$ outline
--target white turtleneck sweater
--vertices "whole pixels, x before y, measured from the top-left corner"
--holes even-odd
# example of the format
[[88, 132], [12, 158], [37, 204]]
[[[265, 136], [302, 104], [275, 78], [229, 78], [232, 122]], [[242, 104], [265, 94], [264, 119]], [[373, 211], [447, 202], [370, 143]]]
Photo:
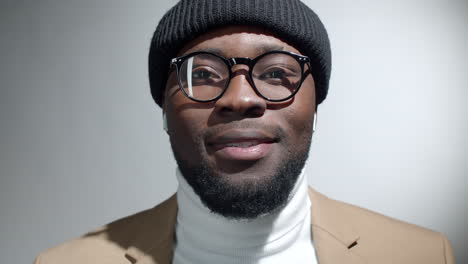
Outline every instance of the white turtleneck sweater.
[[312, 264], [317, 263], [315, 252], [311, 237], [310, 204], [307, 188], [307, 181], [304, 168], [290, 195], [286, 206], [277, 212], [251, 220], [232, 220], [211, 212], [202, 202], [177, 169], [177, 177], [179, 184], [177, 192], [178, 211], [176, 229], [176, 241], [173, 264], [248, 264], [305, 263]]

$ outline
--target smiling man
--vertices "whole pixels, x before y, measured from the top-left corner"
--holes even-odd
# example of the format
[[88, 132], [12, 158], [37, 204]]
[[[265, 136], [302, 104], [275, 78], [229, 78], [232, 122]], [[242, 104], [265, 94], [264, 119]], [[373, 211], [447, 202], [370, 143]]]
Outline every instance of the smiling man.
[[312, 133], [312, 127], [315, 110], [315, 96], [314, 81], [309, 71], [309, 58], [300, 54], [298, 50], [265, 30], [250, 26], [229, 26], [219, 29], [215, 29], [187, 43], [174, 60], [175, 68], [169, 77], [165, 91], [163, 106], [172, 148], [183, 177], [205, 205], [214, 212], [228, 218], [239, 219], [245, 218], [252, 219], [271, 213], [285, 204], [307, 159]]
[[176, 194], [160, 205], [135, 215], [124, 218], [45, 252], [37, 258], [36, 263], [137, 263], [141, 264], [168, 263], [318, 263], [324, 264], [361, 263], [418, 263], [431, 264], [454, 263], [449, 242], [443, 235], [328, 198], [308, 187], [305, 166], [315, 126], [317, 105], [326, 98], [331, 67], [330, 46], [325, 28], [315, 13], [298, 0], [260, 0], [248, 1], [182, 0], [163, 16], [154, 34], [149, 55], [149, 75], [153, 97], [163, 111], [164, 127], [169, 137], [178, 168], [173, 177], [177, 177], [179, 184]]

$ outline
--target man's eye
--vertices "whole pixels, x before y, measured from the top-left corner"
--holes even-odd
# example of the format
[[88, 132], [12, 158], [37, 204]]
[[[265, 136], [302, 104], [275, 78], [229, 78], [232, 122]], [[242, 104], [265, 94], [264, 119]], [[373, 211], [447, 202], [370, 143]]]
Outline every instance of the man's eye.
[[207, 79], [213, 77], [213, 74], [211, 72], [204, 70], [197, 70], [192, 72], [192, 78], [195, 79]]
[[273, 71], [269, 71], [262, 74], [259, 79], [261, 80], [274, 79], [281, 79], [286, 77], [286, 75], [284, 71], [280, 70], [271, 70]]

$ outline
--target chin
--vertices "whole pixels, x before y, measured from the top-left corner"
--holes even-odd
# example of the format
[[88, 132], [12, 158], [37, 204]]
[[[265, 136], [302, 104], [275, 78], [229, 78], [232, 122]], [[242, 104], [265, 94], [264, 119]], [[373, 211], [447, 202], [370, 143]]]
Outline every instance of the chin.
[[275, 173], [273, 172], [262, 170], [247, 170], [243, 171], [234, 173], [219, 172], [217, 175], [212, 175], [215, 177], [220, 177], [220, 180], [226, 184], [231, 186], [231, 188], [245, 188], [245, 186], [253, 185], [257, 186], [262, 185], [268, 185], [273, 179]]
[[218, 174], [227, 179], [236, 181], [241, 180], [252, 181], [256, 181], [269, 178], [279, 169], [270, 164], [279, 164], [278, 160], [274, 160], [266, 158], [265, 159], [252, 161], [236, 161], [228, 160], [230, 161], [220, 160], [222, 161], [217, 160], [212, 163], [210, 170]]
[[[274, 212], [286, 204], [289, 196], [305, 164], [308, 152], [302, 152], [277, 162], [266, 160], [251, 164], [240, 169], [236, 166], [228, 167], [236, 171], [226, 171], [224, 167], [210, 166], [208, 162], [203, 162], [196, 166], [190, 165], [179, 159], [176, 159], [183, 176], [199, 197], [205, 206], [215, 213], [231, 219], [251, 219]], [[276, 166], [269, 165], [274, 163]]]

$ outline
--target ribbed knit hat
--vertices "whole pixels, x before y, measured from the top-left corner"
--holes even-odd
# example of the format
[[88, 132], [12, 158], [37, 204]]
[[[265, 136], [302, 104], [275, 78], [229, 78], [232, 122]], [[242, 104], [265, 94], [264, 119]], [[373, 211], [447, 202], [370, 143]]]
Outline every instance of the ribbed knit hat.
[[149, 55], [149, 77], [152, 96], [158, 105], [162, 106], [163, 95], [167, 80], [170, 61], [186, 43], [204, 33], [220, 27], [231, 25], [246, 25], [264, 28], [282, 40], [299, 50], [302, 54], [311, 57], [311, 71], [314, 78], [316, 89], [316, 101], [317, 105], [323, 101], [327, 94], [331, 68], [331, 53], [329, 39], [325, 28], [316, 14], [306, 5], [299, 0], [181, 0], [164, 15], [157, 27], [152, 39]]

